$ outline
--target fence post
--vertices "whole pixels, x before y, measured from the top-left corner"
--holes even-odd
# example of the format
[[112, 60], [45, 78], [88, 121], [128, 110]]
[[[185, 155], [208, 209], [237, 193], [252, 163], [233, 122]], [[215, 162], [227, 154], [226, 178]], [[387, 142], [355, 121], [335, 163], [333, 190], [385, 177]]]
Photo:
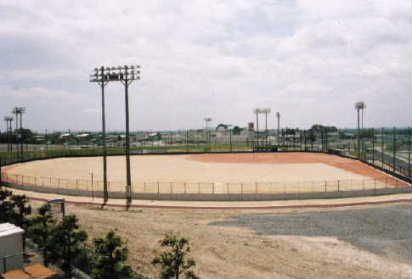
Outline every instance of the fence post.
[[213, 181], [212, 186], [212, 194], [216, 193], [215, 192], [215, 184]]
[[78, 179], [76, 179], [76, 190], [79, 190], [79, 188], [78, 185], [79, 187], [78, 183]]
[[337, 182], [338, 188], [338, 193], [340, 190], [340, 182], [338, 178]]
[[241, 183], [241, 199], [243, 202], [243, 183]]
[[160, 197], [160, 186], [158, 181], [157, 183], [157, 192], [158, 200]]
[[226, 185], [226, 189], [228, 195], [229, 193], [229, 184], [227, 181]]

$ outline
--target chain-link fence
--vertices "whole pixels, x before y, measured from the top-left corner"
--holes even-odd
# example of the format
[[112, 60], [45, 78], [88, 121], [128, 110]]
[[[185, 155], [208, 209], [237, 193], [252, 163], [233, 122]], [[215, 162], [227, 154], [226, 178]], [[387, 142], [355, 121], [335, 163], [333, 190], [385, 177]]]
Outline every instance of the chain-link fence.
[[[329, 153], [360, 160], [399, 178], [352, 180], [312, 181], [253, 182], [236, 183], [222, 182], [203, 183], [183, 182], [135, 182], [132, 186], [133, 193], [147, 193], [155, 195], [168, 194], [210, 194], [214, 195], [225, 194], [273, 194], [329, 192], [362, 191], [406, 185], [411, 182], [411, 129], [380, 129], [338, 130], [320, 128], [309, 130], [288, 129], [274, 130], [256, 135], [235, 135], [230, 132], [209, 132], [183, 131], [162, 135], [162, 145], [146, 137], [131, 148], [131, 154], [167, 154], [200, 153], [274, 151], [295, 152], [320, 152]], [[3, 177], [3, 181], [20, 185], [24, 185], [40, 189], [72, 194], [80, 193], [83, 195], [100, 196], [103, 186], [102, 181], [95, 180], [69, 179], [50, 177], [36, 177], [21, 175]], [[0, 167], [9, 164], [33, 160], [65, 157], [102, 156], [102, 151], [101, 147], [83, 148], [72, 147], [68, 148], [48, 149], [32, 146], [24, 152], [0, 152]], [[108, 184], [109, 196], [125, 197], [125, 182], [110, 181]], [[109, 147], [107, 155], [123, 155], [125, 150], [121, 147]]]
[[[389, 176], [384, 178], [364, 179], [315, 180], [298, 181], [258, 182], [189, 182], [167, 181], [145, 182], [134, 182], [132, 185], [132, 192], [137, 195], [140, 194], [150, 194], [154, 197], [165, 194], [172, 195], [184, 194], [185, 195], [198, 195], [205, 194], [212, 195], [209, 199], [214, 200], [213, 195], [281, 194], [288, 194], [330, 192], [361, 191], [384, 189], [409, 185], [405, 182]], [[70, 179], [51, 177], [40, 177], [3, 173], [3, 181], [15, 187], [27, 190], [33, 190], [48, 193], [68, 194], [91, 197], [102, 197], [103, 182], [99, 180]], [[124, 198], [126, 186], [124, 182], [109, 181], [108, 186], [109, 196], [115, 198]]]

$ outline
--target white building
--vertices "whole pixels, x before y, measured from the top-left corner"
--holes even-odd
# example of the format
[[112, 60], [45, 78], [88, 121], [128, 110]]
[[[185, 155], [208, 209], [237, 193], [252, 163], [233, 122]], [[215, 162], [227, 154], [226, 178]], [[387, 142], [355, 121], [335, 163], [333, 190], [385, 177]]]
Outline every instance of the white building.
[[9, 223], [0, 224], [0, 274], [4, 273], [10, 270], [22, 268], [23, 264], [23, 232], [24, 232], [21, 228]]

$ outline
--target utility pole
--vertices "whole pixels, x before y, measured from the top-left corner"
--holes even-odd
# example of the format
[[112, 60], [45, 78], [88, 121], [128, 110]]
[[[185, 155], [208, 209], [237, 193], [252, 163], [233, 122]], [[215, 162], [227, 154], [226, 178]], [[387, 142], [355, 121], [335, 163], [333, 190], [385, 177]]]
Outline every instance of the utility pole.
[[[102, 89], [102, 108], [104, 108], [104, 87], [108, 82], [113, 81], [120, 81], [124, 85], [125, 89], [125, 105], [126, 147], [125, 145], [126, 153], [126, 208], [129, 209], [132, 199], [131, 177], [130, 154], [130, 143], [129, 120], [129, 101], [128, 99], [129, 87], [132, 82], [140, 79], [140, 65], [133, 66], [135, 65], [130, 66], [124, 65], [126, 66], [110, 67], [105, 68], [101, 65], [100, 70], [96, 67], [94, 73], [91, 77], [90, 82], [96, 82], [100, 84]], [[104, 129], [103, 141], [105, 151], [105, 129], [104, 109], [102, 109], [102, 127]], [[107, 150], [106, 153], [103, 154], [107, 155]], [[104, 158], [104, 164], [106, 163]], [[106, 156], [102, 156], [105, 158]], [[107, 188], [107, 184], [105, 187]]]

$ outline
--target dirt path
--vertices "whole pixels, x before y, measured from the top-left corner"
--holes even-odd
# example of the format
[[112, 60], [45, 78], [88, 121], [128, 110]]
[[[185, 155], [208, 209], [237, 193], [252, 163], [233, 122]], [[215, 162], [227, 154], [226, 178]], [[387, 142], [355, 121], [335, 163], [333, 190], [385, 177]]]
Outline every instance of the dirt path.
[[[321, 278], [404, 278], [412, 276], [410, 264], [382, 255], [375, 254], [332, 236], [306, 236], [289, 234], [285, 235], [263, 235], [251, 228], [239, 226], [225, 226], [223, 222], [235, 222], [239, 216], [252, 216], [257, 213], [262, 214], [283, 215], [289, 213], [300, 214], [298, 213], [325, 212], [325, 209], [292, 209], [240, 210], [224, 211], [220, 210], [144, 209], [138, 209], [127, 212], [111, 208], [102, 211], [95, 207], [75, 206], [68, 206], [68, 212], [77, 214], [83, 227], [88, 231], [91, 237], [99, 236], [114, 228], [123, 238], [127, 240], [130, 251], [130, 262], [136, 270], [149, 277], [158, 277], [157, 271], [150, 263], [156, 253], [155, 251], [159, 246], [158, 242], [166, 232], [174, 232], [189, 238], [192, 244], [193, 256], [197, 263], [196, 271], [200, 277], [245, 278], [255, 277], [264, 278], [280, 277], [285, 278], [306, 278], [310, 277]], [[343, 213], [346, 209], [338, 209]], [[38, 201], [33, 203], [39, 205]]]

